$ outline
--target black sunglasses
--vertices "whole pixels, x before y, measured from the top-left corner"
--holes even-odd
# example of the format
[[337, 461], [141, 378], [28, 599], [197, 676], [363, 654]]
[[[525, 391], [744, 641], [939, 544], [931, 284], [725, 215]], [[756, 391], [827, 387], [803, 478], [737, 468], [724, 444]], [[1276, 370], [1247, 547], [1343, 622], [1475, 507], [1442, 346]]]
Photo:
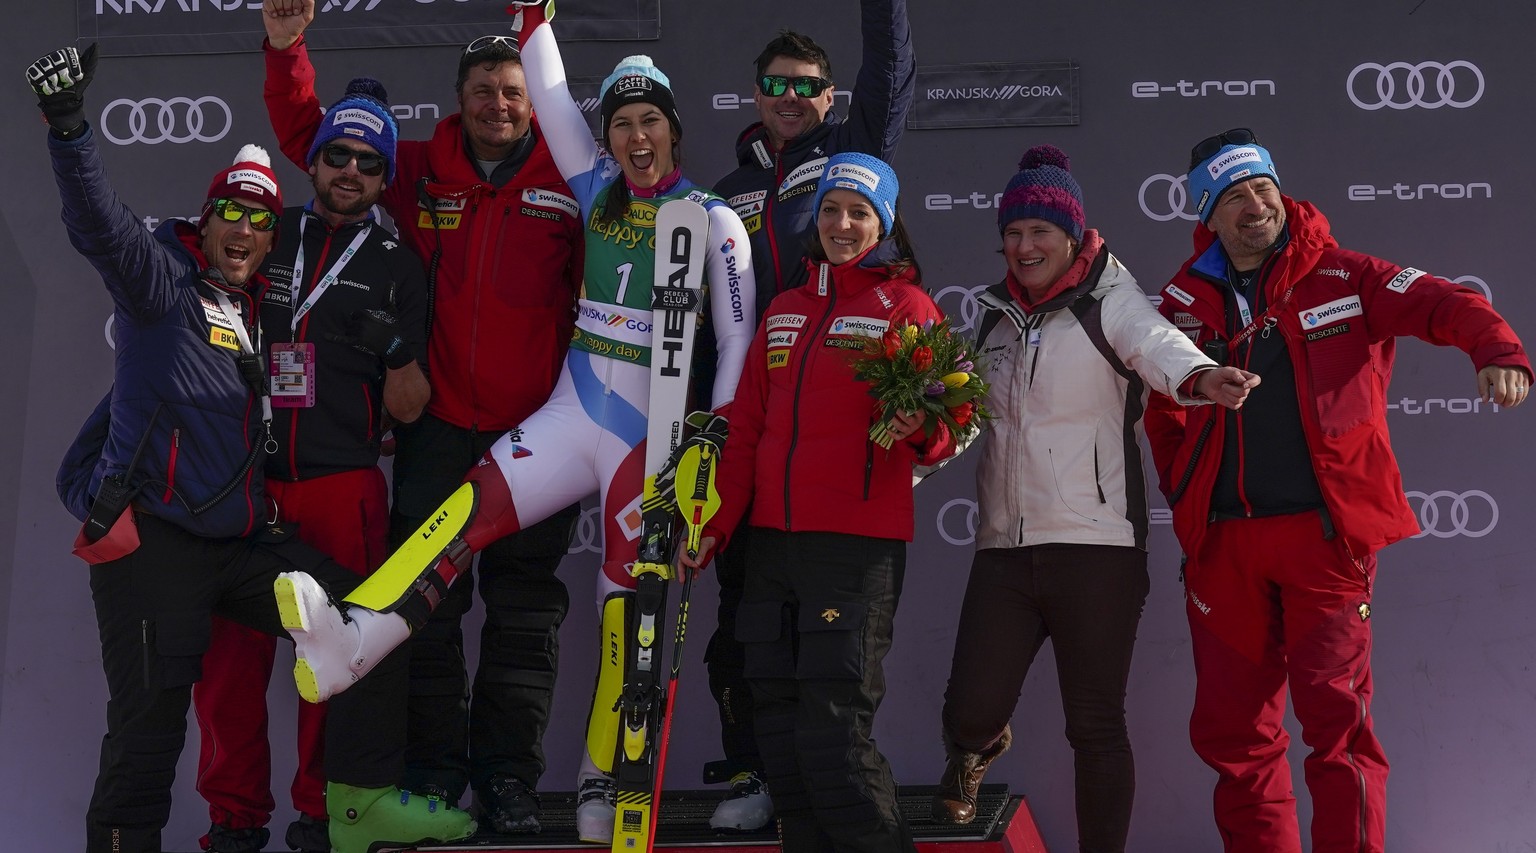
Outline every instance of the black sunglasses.
[[461, 56], [468, 56], [474, 53], [499, 45], [509, 50], [516, 57], [520, 58], [520, 52], [516, 38], [503, 35], [487, 35], [475, 39], [466, 46]]
[[218, 198], [212, 204], [212, 212], [222, 220], [233, 223], [240, 221], [242, 217], [248, 216], [252, 228], [258, 231], [271, 231], [277, 226], [279, 217], [274, 211], [248, 207], [230, 198]]
[[817, 96], [834, 84], [832, 80], [817, 76], [805, 76], [789, 77], [781, 75], [764, 75], [759, 78], [758, 86], [763, 95], [771, 97], [783, 96], [787, 90], [792, 89], [798, 96], [808, 98]]
[[1192, 148], [1189, 169], [1192, 170], [1217, 153], [1226, 145], [1230, 144], [1235, 145], [1256, 144], [1258, 140], [1256, 135], [1248, 128], [1235, 128], [1207, 138], [1198, 143]]
[[321, 154], [323, 159], [331, 168], [344, 169], [351, 161], [356, 160], [358, 173], [367, 176], [374, 177], [384, 174], [387, 159], [380, 154], [356, 151], [341, 145], [330, 144], [322, 147]]

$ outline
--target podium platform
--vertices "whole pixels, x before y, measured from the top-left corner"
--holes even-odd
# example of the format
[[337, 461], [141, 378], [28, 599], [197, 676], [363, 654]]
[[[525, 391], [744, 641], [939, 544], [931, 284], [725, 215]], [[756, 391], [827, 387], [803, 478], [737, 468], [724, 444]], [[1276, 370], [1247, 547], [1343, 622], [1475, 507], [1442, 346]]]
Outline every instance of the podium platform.
[[[899, 789], [899, 804], [910, 826], [920, 853], [1048, 853], [1024, 797], [1009, 794], [1004, 784], [982, 785], [976, 820], [964, 827], [936, 823], [929, 818], [934, 786], [904, 786]], [[721, 789], [666, 792], [662, 795], [655, 853], [680, 853], [697, 850], [707, 853], [774, 853], [780, 849], [773, 828], [753, 833], [718, 834], [709, 828], [708, 820], [723, 793]], [[477, 853], [533, 853], [564, 850], [602, 850], [599, 846], [580, 842], [575, 836], [575, 793], [542, 793], [542, 833], [532, 836], [500, 836], [483, 834], [448, 845], [431, 845], [409, 849], [425, 852], [470, 851]]]

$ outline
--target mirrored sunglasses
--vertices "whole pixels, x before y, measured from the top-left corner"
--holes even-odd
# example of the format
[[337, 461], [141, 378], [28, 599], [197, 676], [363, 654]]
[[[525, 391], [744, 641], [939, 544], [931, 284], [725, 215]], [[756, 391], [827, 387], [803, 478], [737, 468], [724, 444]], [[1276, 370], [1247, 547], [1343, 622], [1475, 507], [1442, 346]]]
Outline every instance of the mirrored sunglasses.
[[1234, 128], [1217, 135], [1209, 137], [1196, 144], [1192, 149], [1189, 169], [1191, 170], [1220, 151], [1227, 144], [1237, 145], [1254, 144], [1258, 142], [1256, 135], [1249, 128]]
[[762, 75], [758, 81], [759, 90], [766, 96], [775, 97], [784, 95], [787, 90], [792, 89], [800, 97], [816, 97], [833, 84], [831, 80], [817, 76], [804, 76], [790, 77], [779, 75]]
[[259, 231], [271, 231], [277, 226], [279, 217], [277, 213], [269, 210], [248, 207], [230, 198], [215, 199], [212, 205], [212, 212], [222, 220], [233, 223], [240, 221], [242, 217], [248, 216], [252, 228]]

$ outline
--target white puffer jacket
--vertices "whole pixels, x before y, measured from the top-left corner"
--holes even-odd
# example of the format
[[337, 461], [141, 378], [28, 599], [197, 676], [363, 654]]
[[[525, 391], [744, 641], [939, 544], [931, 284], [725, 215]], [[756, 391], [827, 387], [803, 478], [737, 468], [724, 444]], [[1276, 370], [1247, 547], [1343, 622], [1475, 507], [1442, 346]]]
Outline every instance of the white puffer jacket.
[[980, 350], [989, 367], [990, 407], [994, 414], [977, 469], [979, 515], [977, 549], [1064, 543], [1146, 547], [1148, 517], [1146, 483], [1141, 451], [1142, 419], [1150, 389], [1165, 393], [1188, 405], [1197, 402], [1177, 392], [1192, 373], [1216, 366], [1181, 331], [1159, 315], [1126, 268], [1101, 244], [1084, 281], [1028, 313], [1010, 296], [1006, 280], [983, 291]]

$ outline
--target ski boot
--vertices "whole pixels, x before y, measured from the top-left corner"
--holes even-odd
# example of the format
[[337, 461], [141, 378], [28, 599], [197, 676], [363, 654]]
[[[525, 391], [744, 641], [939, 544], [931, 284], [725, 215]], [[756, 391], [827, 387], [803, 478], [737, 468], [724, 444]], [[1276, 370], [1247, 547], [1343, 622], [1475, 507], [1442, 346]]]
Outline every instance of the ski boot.
[[582, 842], [612, 845], [616, 808], [616, 786], [614, 780], [606, 776], [595, 776], [582, 781], [579, 788], [576, 812], [577, 835]]
[[749, 832], [758, 830], [768, 825], [775, 813], [767, 784], [756, 771], [744, 771], [732, 777], [730, 793], [717, 806], [709, 822], [710, 827], [718, 832]]
[[402, 616], [390, 613], [380, 613], [356, 606], [340, 611], [314, 577], [302, 572], [281, 573], [274, 584], [282, 624], [294, 640], [296, 657], [294, 675], [300, 696], [311, 703], [322, 702], [343, 691], [367, 673], [411, 634], [410, 627]]
[[408, 848], [426, 842], [443, 843], [467, 838], [477, 830], [476, 821], [467, 814], [434, 797], [421, 797], [392, 786], [381, 788], [361, 788], [338, 783], [328, 783], [326, 789], [327, 810], [330, 818], [330, 842], [333, 853], [368, 853], [376, 845], [381, 843]]

